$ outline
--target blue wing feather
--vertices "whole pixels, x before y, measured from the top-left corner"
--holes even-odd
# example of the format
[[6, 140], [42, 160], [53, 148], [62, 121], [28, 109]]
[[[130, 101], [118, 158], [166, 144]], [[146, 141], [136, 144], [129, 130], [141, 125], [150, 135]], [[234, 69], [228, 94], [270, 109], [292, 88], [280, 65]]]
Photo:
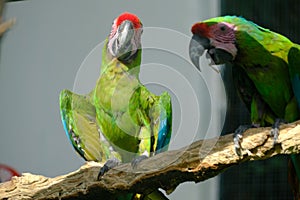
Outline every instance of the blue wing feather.
[[69, 141], [80, 156], [86, 160], [87, 160], [85, 156], [85, 155], [84, 151], [79, 147], [81, 146], [77, 146], [79, 145], [75, 143], [74, 139], [75, 135], [72, 129], [69, 129], [70, 126], [66, 123], [70, 121], [69, 120], [65, 110], [61, 110], [61, 118], [63, 126], [64, 129], [67, 137]]
[[168, 137], [168, 136], [170, 132], [170, 124], [169, 126], [168, 121], [169, 120], [165, 119], [160, 122], [159, 132], [158, 134], [157, 151], [155, 152], [159, 153], [165, 150], [165, 146], [166, 148], [167, 146], [168, 145], [170, 141], [170, 137]]
[[60, 94], [60, 111], [62, 123], [67, 137], [74, 148], [78, 152], [80, 156], [86, 160], [91, 160], [100, 162], [104, 162], [108, 158], [112, 152], [109, 144], [99, 130], [99, 126], [96, 122], [96, 112], [94, 107], [90, 101], [89, 95], [79, 95], [67, 90], [63, 90]]
[[169, 94], [165, 92], [165, 93], [162, 94], [160, 98], [160, 105], [161, 109], [160, 113], [159, 126], [157, 142], [156, 153], [159, 153], [164, 151], [167, 150], [170, 141], [171, 135], [172, 117], [172, 113], [171, 102]]

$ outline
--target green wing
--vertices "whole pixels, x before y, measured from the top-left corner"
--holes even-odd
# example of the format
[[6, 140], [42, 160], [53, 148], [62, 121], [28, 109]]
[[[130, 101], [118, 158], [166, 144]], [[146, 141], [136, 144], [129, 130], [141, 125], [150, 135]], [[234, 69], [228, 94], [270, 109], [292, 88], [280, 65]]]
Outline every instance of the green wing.
[[[294, 94], [295, 95], [295, 99], [297, 102], [298, 108], [300, 112], [300, 46], [298, 45], [294, 45], [289, 51], [288, 55], [288, 59], [289, 71], [292, 85]], [[295, 169], [298, 180], [300, 180], [300, 159], [299, 155], [291, 155], [292, 160], [294, 165], [294, 169]]]
[[172, 113], [170, 96], [165, 92], [161, 96], [157, 96], [148, 91], [146, 87], [141, 84], [138, 78], [138, 70], [129, 70], [127, 66], [113, 59], [106, 67], [96, 85], [94, 96], [94, 100], [97, 113], [97, 119], [103, 132], [111, 144], [114, 144], [114, 147], [124, 150], [121, 154], [122, 154], [123, 161], [132, 161], [133, 155], [128, 154], [129, 152], [141, 155], [146, 151], [150, 154], [156, 151], [161, 151], [167, 149], [171, 135], [171, 123]]
[[132, 154], [138, 153], [139, 144], [139, 140], [137, 136], [140, 129], [140, 124], [137, 119], [139, 102], [138, 99], [139, 84], [137, 78], [127, 72], [127, 67], [116, 59], [114, 59], [105, 66], [100, 77], [97, 82], [93, 97], [93, 101], [96, 109], [97, 117], [97, 121], [103, 134], [114, 147], [122, 156], [122, 162], [130, 162], [134, 156]]
[[233, 80], [239, 96], [245, 104], [251, 115], [251, 121], [253, 124], [257, 124], [261, 126], [264, 126], [269, 125], [274, 123], [275, 115], [267, 103], [263, 100], [261, 96], [257, 90], [253, 82], [248, 76], [246, 72], [240, 67], [236, 66], [233, 66], [232, 70], [233, 76]]
[[83, 96], [73, 93], [67, 90], [63, 90], [60, 94], [60, 110], [62, 122], [67, 136], [75, 149], [85, 160], [103, 162], [107, 160], [110, 156], [112, 151], [108, 143], [103, 136], [99, 131], [99, 128], [96, 122], [96, 114], [94, 106], [90, 103], [90, 99], [89, 95]]
[[159, 153], [168, 149], [169, 142], [170, 142], [172, 127], [172, 108], [170, 95], [166, 92], [163, 92], [158, 98], [150, 110], [149, 115], [150, 115], [151, 123], [151, 129], [153, 133], [154, 139], [153, 149], [155, 153]]
[[167, 92], [163, 92], [159, 97], [149, 91], [146, 87], [141, 84], [136, 91], [136, 95], [132, 95], [133, 102], [139, 102], [139, 104], [134, 106], [131, 113], [135, 112], [137, 118], [136, 122], [140, 125], [139, 132], [137, 133], [137, 137], [139, 140], [139, 146], [138, 150], [140, 155], [147, 151], [149, 155], [157, 154], [158, 153], [167, 150], [170, 140], [171, 136], [172, 120], [172, 111], [171, 100], [170, 96]]

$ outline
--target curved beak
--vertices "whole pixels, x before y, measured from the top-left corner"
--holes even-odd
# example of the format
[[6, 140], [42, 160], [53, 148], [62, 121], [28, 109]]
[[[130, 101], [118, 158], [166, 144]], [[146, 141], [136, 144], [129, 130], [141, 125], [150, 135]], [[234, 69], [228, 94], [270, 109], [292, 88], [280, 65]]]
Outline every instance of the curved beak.
[[210, 41], [208, 38], [197, 36], [199, 35], [193, 35], [190, 42], [189, 47], [189, 55], [192, 62], [199, 70], [200, 71], [201, 71], [199, 62], [200, 56], [202, 56], [206, 48], [207, 50], [210, 46]]
[[119, 26], [118, 31], [119, 35], [118, 33], [117, 41], [119, 42], [120, 46], [121, 47], [122, 47], [131, 41], [134, 36], [134, 27], [131, 21], [126, 20]]
[[125, 20], [119, 26], [117, 30], [116, 37], [114, 41], [114, 45], [112, 46], [112, 50], [117, 57], [120, 57], [124, 55], [124, 54], [131, 53], [130, 51], [132, 50], [132, 42], [134, 38], [134, 27], [131, 21], [127, 20]]

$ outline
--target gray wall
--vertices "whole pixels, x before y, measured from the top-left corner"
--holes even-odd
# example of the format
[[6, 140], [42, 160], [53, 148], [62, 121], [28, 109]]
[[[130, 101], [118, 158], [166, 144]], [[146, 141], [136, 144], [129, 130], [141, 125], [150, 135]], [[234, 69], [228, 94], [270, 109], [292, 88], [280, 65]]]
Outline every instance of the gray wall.
[[[99, 73], [101, 43], [109, 33], [113, 19], [121, 13], [127, 11], [137, 14], [141, 19], [145, 28], [143, 36], [143, 63], [140, 80], [154, 92], [158, 93], [163, 90], [169, 90], [172, 94], [174, 114], [173, 134], [170, 149], [176, 149], [188, 144], [196, 139], [216, 136], [222, 128], [226, 106], [224, 89], [219, 75], [209, 68], [206, 60], [201, 60], [202, 74], [198, 73], [189, 62], [187, 51], [191, 26], [194, 22], [218, 15], [218, 1], [193, 0], [185, 1], [161, 0], [141, 1], [106, 1], [54, 0], [50, 1], [42, 0], [31, 0], [22, 2], [8, 3], [5, 13], [5, 18], [16, 17], [17, 23], [2, 39], [0, 55], [0, 111], [1, 115], [0, 126], [0, 163], [4, 163], [12, 166], [21, 172], [28, 172], [53, 177], [78, 169], [84, 162], [75, 152], [66, 137], [60, 120], [58, 98], [60, 90], [67, 88], [80, 93], [87, 93], [94, 85]], [[182, 199], [188, 197], [192, 199], [216, 199], [218, 191], [218, 182], [216, 178], [199, 184], [189, 183], [182, 184], [169, 198], [174, 199]], [[164, 27], [160, 29], [154, 27]], [[161, 69], [159, 73], [155, 71]]]

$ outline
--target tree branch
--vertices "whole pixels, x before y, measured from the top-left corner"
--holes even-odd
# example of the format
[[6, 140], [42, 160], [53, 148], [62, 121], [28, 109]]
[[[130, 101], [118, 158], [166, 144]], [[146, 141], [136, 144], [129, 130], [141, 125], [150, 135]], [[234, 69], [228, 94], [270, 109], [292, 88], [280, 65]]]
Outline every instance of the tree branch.
[[1, 36], [10, 28], [15, 24], [16, 20], [15, 18], [7, 20], [8, 21], [3, 22], [3, 11], [5, 3], [5, 1], [4, 0], [0, 0], [0, 36]]
[[249, 161], [266, 159], [279, 154], [296, 154], [300, 152], [300, 120], [293, 123], [281, 126], [280, 134], [278, 140], [279, 144], [273, 146], [273, 139], [270, 135], [270, 128], [260, 128], [247, 130], [244, 136], [242, 144], [244, 149], [243, 156], [239, 157], [234, 153], [233, 135], [231, 134], [217, 138], [197, 141], [186, 147], [181, 149], [162, 153], [143, 161], [139, 164], [137, 169], [133, 170], [129, 164], [123, 164], [111, 170], [103, 176], [101, 180], [97, 182], [96, 178], [100, 168], [100, 164], [93, 162], [89, 162], [76, 171], [59, 177], [52, 178], [26, 173], [19, 177], [15, 177], [10, 181], [0, 185], [0, 199], [80, 199], [90, 199], [97, 196], [108, 198], [116, 194], [129, 192], [148, 193], [160, 187], [170, 193], [174, 189], [181, 183], [188, 181], [200, 182], [215, 176], [232, 166], [244, 162]]

